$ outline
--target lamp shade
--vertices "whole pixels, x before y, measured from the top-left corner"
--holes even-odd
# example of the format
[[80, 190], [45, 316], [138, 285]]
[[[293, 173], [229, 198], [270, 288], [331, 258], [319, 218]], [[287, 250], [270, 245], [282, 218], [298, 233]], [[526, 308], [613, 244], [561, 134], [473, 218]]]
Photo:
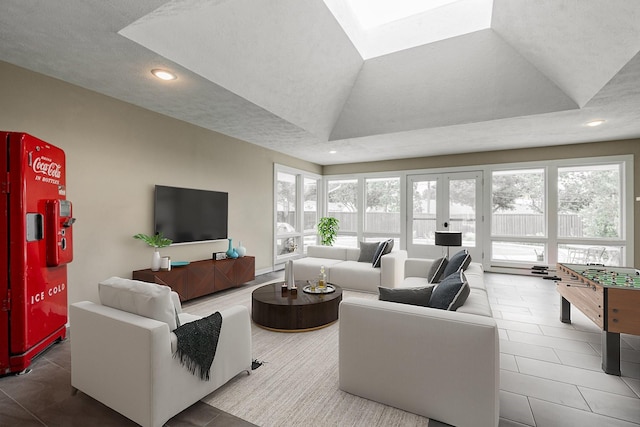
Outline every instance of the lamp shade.
[[440, 246], [462, 246], [462, 232], [439, 231], [435, 231], [435, 245]]

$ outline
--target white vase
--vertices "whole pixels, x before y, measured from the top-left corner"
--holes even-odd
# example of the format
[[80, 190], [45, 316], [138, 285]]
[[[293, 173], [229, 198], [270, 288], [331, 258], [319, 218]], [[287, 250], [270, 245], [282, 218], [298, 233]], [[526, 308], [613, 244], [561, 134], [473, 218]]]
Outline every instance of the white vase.
[[156, 248], [153, 253], [151, 264], [151, 270], [154, 271], [159, 271], [160, 269], [161, 263], [161, 259], [160, 254], [158, 249]]
[[239, 245], [236, 249], [236, 251], [239, 257], [244, 257], [246, 254], [246, 248], [243, 246], [241, 241], [239, 241]]

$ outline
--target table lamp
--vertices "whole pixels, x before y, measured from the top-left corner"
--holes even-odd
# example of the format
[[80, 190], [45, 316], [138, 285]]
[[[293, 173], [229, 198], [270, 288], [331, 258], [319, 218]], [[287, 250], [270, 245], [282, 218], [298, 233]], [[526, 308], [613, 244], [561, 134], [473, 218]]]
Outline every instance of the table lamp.
[[449, 259], [449, 246], [462, 246], [462, 232], [444, 231], [435, 231], [435, 245], [440, 246], [447, 246], [447, 259]]

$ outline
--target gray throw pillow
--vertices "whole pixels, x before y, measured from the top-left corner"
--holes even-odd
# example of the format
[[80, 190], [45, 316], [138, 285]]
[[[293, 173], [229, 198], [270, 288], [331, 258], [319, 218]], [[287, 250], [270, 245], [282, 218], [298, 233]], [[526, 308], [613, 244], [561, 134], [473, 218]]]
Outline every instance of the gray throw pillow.
[[366, 242], [360, 242], [360, 252], [358, 262], [363, 262], [372, 263], [374, 259], [375, 254], [380, 242], [374, 242], [370, 243]]
[[446, 310], [453, 311], [462, 306], [470, 294], [470, 288], [463, 272], [461, 271], [448, 276], [437, 285], [435, 287], [430, 298], [428, 307]]
[[431, 286], [408, 288], [391, 288], [379, 287], [379, 300], [427, 307], [429, 303], [434, 287], [432, 284]]
[[390, 239], [386, 241], [388, 244], [385, 250], [384, 251], [383, 255], [391, 252], [394, 246], [394, 239]]
[[445, 269], [448, 263], [447, 257], [443, 257], [435, 260], [432, 264], [427, 274], [428, 283], [435, 283], [439, 282], [443, 275]]
[[372, 264], [374, 268], [380, 268], [381, 264], [381, 259], [383, 255], [390, 253], [393, 246], [393, 240], [391, 239], [379, 243], [378, 247], [375, 252]]
[[447, 277], [455, 272], [461, 271], [465, 271], [471, 261], [471, 257], [469, 253], [465, 248], [455, 254], [450, 258], [446, 267], [443, 273], [443, 277]]

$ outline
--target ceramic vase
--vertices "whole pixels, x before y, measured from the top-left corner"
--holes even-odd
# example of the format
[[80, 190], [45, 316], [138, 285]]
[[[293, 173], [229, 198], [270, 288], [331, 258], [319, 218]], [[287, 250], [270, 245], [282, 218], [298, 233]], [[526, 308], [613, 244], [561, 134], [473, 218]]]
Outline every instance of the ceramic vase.
[[159, 271], [160, 269], [161, 263], [161, 259], [159, 251], [156, 247], [155, 249], [152, 256], [151, 266], [151, 270], [154, 271]]
[[[238, 256], [236, 251], [234, 250], [233, 245], [233, 241], [230, 237], [228, 240], [229, 242], [229, 246], [227, 251], [226, 252], [227, 257], [230, 258], [237, 258]], [[235, 257], [234, 255], [235, 253]]]
[[241, 241], [239, 241], [239, 245], [236, 249], [236, 251], [239, 257], [244, 257], [246, 254], [246, 248], [243, 246]]

